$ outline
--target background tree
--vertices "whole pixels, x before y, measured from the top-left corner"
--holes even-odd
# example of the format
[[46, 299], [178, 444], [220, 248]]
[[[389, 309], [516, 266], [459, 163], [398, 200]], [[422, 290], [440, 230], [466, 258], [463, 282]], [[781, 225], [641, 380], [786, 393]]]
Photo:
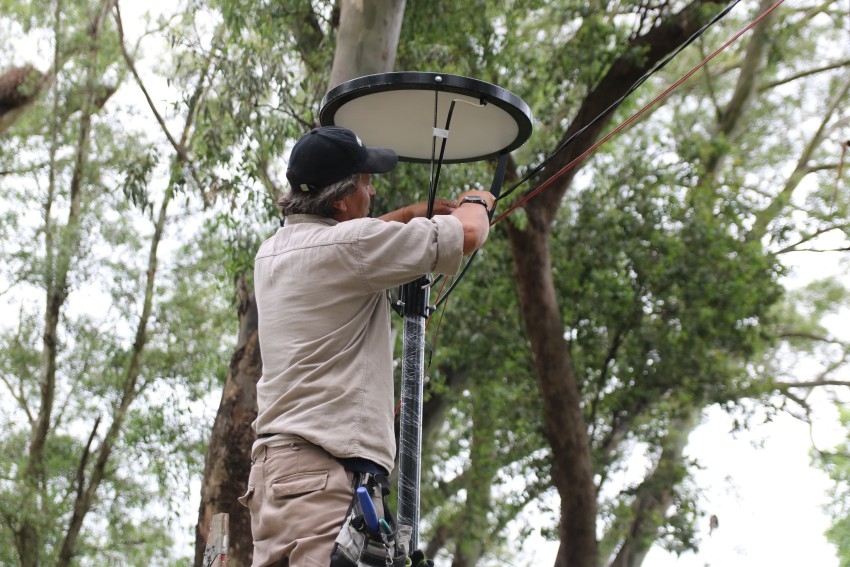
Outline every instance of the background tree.
[[[172, 202], [187, 186], [186, 163], [178, 153], [159, 153], [162, 148], [150, 136], [150, 125], [135, 125], [119, 92], [129, 75], [120, 49], [115, 1], [52, 3], [3, 2], [3, 28], [18, 26], [18, 43], [6, 52], [32, 58], [33, 67], [44, 65], [43, 91], [0, 139], [0, 184], [4, 206], [2, 254], [3, 294], [18, 316], [11, 322], [5, 319], [0, 335], [3, 396], [2, 477], [0, 488], [0, 562], [25, 566], [78, 564], [80, 556], [126, 565], [174, 564], [170, 523], [189, 489], [189, 475], [205, 441], [197, 424], [198, 404], [221, 373], [220, 358], [227, 349], [224, 332], [226, 305], [214, 278], [216, 250], [185, 231], [179, 232], [181, 243], [173, 244], [179, 224]], [[192, 209], [190, 194], [185, 192], [184, 220]], [[43, 41], [52, 51], [35, 49]]]

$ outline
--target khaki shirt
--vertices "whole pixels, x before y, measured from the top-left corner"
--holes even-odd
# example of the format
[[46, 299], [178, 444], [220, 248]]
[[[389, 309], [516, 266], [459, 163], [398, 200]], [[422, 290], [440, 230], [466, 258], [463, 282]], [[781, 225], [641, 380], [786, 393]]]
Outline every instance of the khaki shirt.
[[257, 386], [258, 416], [253, 425], [258, 435], [281, 434], [276, 437], [258, 439], [253, 448], [281, 444], [284, 440], [300, 437], [341, 458], [364, 457], [392, 471], [395, 457], [393, 370], [389, 295], [387, 290], [409, 282], [426, 273], [456, 274], [462, 261], [463, 229], [459, 220], [449, 215], [414, 219], [406, 224], [366, 218], [341, 222], [313, 215], [290, 215], [276, 234], [262, 244], [255, 258], [255, 288], [259, 319], [259, 340], [264, 370]]

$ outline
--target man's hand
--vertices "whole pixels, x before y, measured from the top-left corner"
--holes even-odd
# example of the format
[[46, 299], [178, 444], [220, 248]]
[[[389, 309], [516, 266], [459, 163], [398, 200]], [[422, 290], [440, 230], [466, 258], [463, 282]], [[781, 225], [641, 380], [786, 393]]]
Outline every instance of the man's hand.
[[[495, 197], [487, 191], [471, 190], [461, 194], [457, 202], [457, 207], [451, 215], [461, 221], [464, 232], [463, 251], [464, 255], [469, 254], [481, 247], [486, 240], [489, 233], [490, 220], [487, 212], [492, 210], [495, 203]], [[487, 210], [479, 204], [467, 203], [461, 206], [463, 198], [474, 196], [483, 199], [487, 204]]]
[[[435, 199], [433, 207], [433, 215], [450, 215], [456, 208], [458, 203], [445, 199]], [[415, 217], [426, 217], [428, 205], [427, 201], [423, 201], [405, 207], [406, 213], [406, 222]]]

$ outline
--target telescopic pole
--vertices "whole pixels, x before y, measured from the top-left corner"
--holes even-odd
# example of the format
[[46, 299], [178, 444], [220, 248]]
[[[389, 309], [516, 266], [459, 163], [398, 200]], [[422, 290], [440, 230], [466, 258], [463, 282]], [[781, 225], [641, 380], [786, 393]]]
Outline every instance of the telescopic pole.
[[[429, 298], [431, 282], [430, 276], [426, 275], [401, 287], [400, 294], [400, 308], [404, 319], [400, 414], [398, 494], [398, 523], [412, 527], [410, 551], [418, 549], [421, 456], [422, 436], [422, 415], [424, 384], [424, 352], [426, 323], [430, 313]], [[495, 197], [499, 197], [505, 173], [508, 153], [500, 156], [490, 190]], [[494, 211], [490, 211], [491, 219]]]
[[422, 406], [423, 402], [425, 326], [429, 313], [428, 303], [430, 286], [430, 277], [424, 276], [401, 287], [400, 297], [404, 322], [401, 392], [399, 451], [398, 506], [398, 520], [401, 525], [409, 525], [412, 529], [410, 550], [418, 549], [421, 453], [422, 435]]

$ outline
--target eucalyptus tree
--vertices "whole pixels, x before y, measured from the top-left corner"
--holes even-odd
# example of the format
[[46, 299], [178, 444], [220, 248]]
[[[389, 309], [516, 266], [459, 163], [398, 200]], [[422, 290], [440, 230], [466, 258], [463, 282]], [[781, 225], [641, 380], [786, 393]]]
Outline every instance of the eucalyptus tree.
[[[205, 441], [197, 426], [200, 404], [222, 373], [221, 356], [229, 349], [223, 327], [227, 308], [215, 278], [218, 250], [202, 239], [191, 242], [193, 173], [176, 148], [164, 147], [150, 122], [139, 121], [127, 88], [132, 70], [116, 1], [104, 0], [85, 2], [1, 2], [4, 50], [17, 68], [33, 67], [44, 77], [40, 93], [0, 137], [0, 188], [3, 205], [1, 262], [4, 305], [0, 357], [3, 417], [0, 498], [0, 563], [26, 566], [88, 564], [175, 565], [184, 554], [172, 552], [174, 514], [184, 502]], [[183, 208], [178, 215], [175, 198], [183, 196]]]

